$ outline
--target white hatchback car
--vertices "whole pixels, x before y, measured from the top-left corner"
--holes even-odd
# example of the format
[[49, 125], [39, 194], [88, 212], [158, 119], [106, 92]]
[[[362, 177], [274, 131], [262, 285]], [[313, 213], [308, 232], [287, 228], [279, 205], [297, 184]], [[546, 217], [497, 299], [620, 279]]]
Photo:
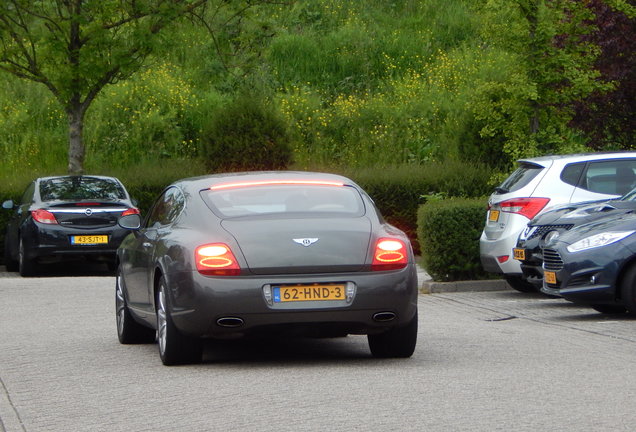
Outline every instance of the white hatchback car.
[[530, 219], [561, 204], [607, 199], [621, 196], [636, 187], [636, 152], [614, 152], [551, 156], [518, 160], [519, 166], [495, 191], [489, 198], [486, 222], [480, 240], [480, 257], [483, 268], [488, 272], [503, 274], [505, 278], [512, 287], [520, 291], [533, 291], [537, 289], [522, 278], [520, 264], [512, 255], [519, 235], [525, 228]]

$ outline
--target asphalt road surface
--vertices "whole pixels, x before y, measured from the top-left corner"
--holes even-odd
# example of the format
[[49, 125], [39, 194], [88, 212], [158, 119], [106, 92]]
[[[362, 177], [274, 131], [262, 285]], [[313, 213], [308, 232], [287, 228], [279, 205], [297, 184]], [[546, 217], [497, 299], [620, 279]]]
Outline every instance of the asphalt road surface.
[[418, 346], [413, 357], [405, 360], [378, 360], [371, 357], [363, 335], [334, 339], [283, 340], [208, 344], [203, 364], [179, 367], [162, 367], [155, 345], [123, 346], [117, 342], [114, 312], [114, 278], [105, 272], [73, 277], [63, 272], [44, 277], [26, 279], [0, 271], [0, 431], [357, 431], [624, 431], [633, 431], [636, 424], [636, 320], [626, 316], [608, 316], [555, 299], [506, 291], [419, 295], [420, 322]]

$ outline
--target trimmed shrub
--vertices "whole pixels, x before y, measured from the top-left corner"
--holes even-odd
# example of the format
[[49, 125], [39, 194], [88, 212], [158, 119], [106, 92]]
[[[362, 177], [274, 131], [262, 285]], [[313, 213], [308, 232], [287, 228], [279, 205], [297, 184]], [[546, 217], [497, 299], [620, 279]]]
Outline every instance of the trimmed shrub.
[[418, 237], [422, 255], [422, 265], [435, 281], [446, 281], [476, 279], [485, 279], [490, 276], [482, 269], [479, 254], [479, 239], [485, 222], [487, 198], [464, 199], [432, 200], [418, 208]]
[[219, 110], [202, 137], [204, 151], [203, 155], [207, 168], [213, 172], [226, 172], [256, 170], [268, 170], [285, 169], [291, 162], [292, 156], [291, 137], [285, 121], [273, 106], [268, 105], [258, 97], [242, 96]]

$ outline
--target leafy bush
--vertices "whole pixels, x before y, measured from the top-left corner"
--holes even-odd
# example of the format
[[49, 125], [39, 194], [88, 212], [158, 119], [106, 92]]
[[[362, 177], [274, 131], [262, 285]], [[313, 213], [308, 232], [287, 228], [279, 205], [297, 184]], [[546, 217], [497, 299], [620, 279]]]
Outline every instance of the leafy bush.
[[436, 200], [432, 200], [418, 208], [418, 237], [422, 254], [422, 265], [434, 280], [445, 281], [475, 279], [484, 279], [490, 276], [482, 269], [479, 254], [479, 240], [485, 219], [487, 198]]
[[208, 168], [213, 172], [224, 171], [266, 170], [279, 169], [285, 169], [291, 162], [292, 155], [291, 144], [291, 138], [286, 123], [273, 107], [258, 97], [251, 97], [247, 95], [243, 95], [218, 111], [202, 138], [204, 149], [203, 157]]

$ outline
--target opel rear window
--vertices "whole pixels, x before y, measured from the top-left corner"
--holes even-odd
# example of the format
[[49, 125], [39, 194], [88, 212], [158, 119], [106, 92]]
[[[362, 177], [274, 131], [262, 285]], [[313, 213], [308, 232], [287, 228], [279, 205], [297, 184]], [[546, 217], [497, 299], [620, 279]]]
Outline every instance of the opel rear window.
[[63, 177], [41, 180], [39, 186], [41, 201], [69, 201], [98, 200], [113, 201], [127, 198], [120, 183], [111, 180], [93, 177], [79, 176], [72, 176], [70, 177]]
[[284, 214], [289, 215], [298, 213], [304, 215], [311, 214], [315, 216], [336, 215], [353, 217], [364, 215], [364, 205], [360, 194], [354, 187], [343, 185], [338, 186], [305, 184], [286, 185], [276, 184], [260, 184], [262, 185], [227, 187], [216, 189], [203, 190], [201, 193], [206, 203], [215, 213], [224, 218], [271, 214]]
[[544, 168], [543, 166], [529, 163], [523, 163], [496, 189], [496, 193], [502, 194], [517, 191], [530, 183]]

